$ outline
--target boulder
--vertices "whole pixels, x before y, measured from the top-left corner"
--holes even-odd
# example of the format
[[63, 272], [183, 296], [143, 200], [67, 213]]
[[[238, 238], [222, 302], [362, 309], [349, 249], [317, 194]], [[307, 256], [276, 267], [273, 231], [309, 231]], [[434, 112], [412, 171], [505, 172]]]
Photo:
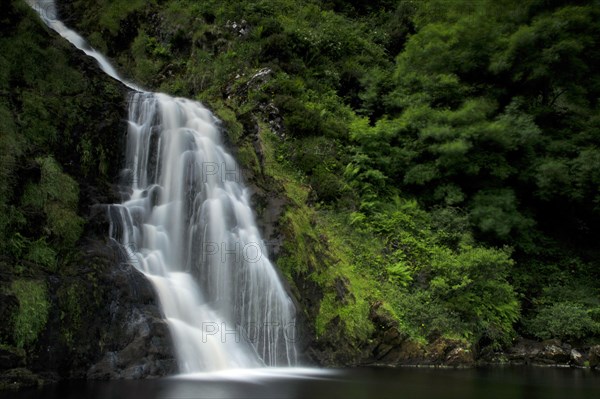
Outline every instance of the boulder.
[[572, 366], [579, 367], [583, 367], [585, 363], [583, 356], [580, 352], [575, 349], [571, 349], [570, 354], [570, 363]]
[[543, 349], [538, 355], [536, 359], [540, 362], [546, 364], [568, 364], [570, 360], [570, 352], [555, 344], [551, 344], [549, 345], [545, 345]]
[[474, 359], [473, 352], [469, 349], [462, 346], [457, 346], [448, 353], [444, 361], [445, 365], [455, 367], [472, 367], [474, 364]]
[[173, 345], [167, 323], [163, 319], [159, 308], [156, 302], [151, 284], [144, 276], [130, 265], [120, 264], [108, 277], [112, 288], [108, 296], [113, 300], [107, 306], [105, 341], [105, 353], [87, 370], [86, 377], [90, 379], [107, 379], [160, 377], [177, 372], [177, 364]]
[[522, 365], [530, 365], [542, 350], [542, 345], [538, 342], [521, 338], [513, 346], [508, 349], [506, 353], [506, 357], [507, 361], [513, 364]]
[[437, 339], [426, 348], [426, 362], [433, 365], [442, 365], [454, 367], [470, 367], [474, 365], [474, 358], [472, 350], [467, 346], [466, 342], [458, 340], [441, 337]]
[[600, 345], [595, 345], [590, 348], [589, 353], [589, 367], [593, 369], [600, 368]]
[[44, 380], [29, 370], [24, 368], [15, 368], [0, 374], [0, 392], [4, 390], [17, 390], [36, 387], [44, 384]]

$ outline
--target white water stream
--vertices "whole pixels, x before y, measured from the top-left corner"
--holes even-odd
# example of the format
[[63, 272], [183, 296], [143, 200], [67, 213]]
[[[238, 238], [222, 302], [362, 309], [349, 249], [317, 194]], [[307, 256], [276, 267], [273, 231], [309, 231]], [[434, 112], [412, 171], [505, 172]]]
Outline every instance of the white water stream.
[[27, 0], [46, 24], [78, 48], [96, 60], [104, 72], [133, 89], [129, 102], [125, 179], [127, 197], [122, 203], [109, 206], [110, 237], [118, 241], [127, 251], [130, 262], [152, 281], [175, 343], [180, 371], [186, 373], [267, 366], [290, 366], [296, 363], [295, 334], [295, 309], [268, 257], [249, 204], [249, 194], [242, 181], [239, 166], [222, 145], [217, 119], [200, 103], [159, 93], [150, 93], [123, 79], [104, 56], [91, 48], [81, 36], [69, 29], [58, 18], [53, 0]]

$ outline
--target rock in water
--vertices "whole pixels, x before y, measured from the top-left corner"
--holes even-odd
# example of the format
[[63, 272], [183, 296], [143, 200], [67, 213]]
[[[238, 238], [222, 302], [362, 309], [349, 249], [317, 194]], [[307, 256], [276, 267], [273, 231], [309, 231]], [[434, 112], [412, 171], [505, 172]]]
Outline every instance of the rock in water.
[[589, 362], [590, 368], [594, 369], [599, 368], [600, 364], [600, 345], [595, 345], [590, 348], [589, 353]]

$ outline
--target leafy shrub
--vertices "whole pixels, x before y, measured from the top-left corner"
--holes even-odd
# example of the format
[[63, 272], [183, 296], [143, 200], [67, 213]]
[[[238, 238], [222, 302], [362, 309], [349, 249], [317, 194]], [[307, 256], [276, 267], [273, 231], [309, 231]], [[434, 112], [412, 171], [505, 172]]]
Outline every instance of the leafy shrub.
[[464, 246], [459, 253], [455, 254], [445, 248], [438, 248], [432, 258], [431, 269], [433, 275], [430, 281], [430, 289], [434, 298], [438, 298], [446, 303], [449, 308], [458, 313], [463, 321], [471, 325], [477, 339], [486, 337], [497, 345], [507, 344], [514, 334], [513, 325], [518, 319], [520, 314], [520, 307], [512, 287], [506, 280], [513, 263], [510, 257], [510, 251]]
[[300, 101], [290, 96], [285, 96], [282, 95], [275, 97], [274, 102], [275, 104], [285, 116], [284, 119], [285, 128], [292, 136], [299, 137], [304, 137], [318, 135], [320, 134], [321, 126], [321, 118], [319, 114], [316, 110], [308, 108]]
[[533, 319], [526, 323], [526, 330], [531, 334], [541, 339], [558, 338], [564, 340], [580, 339], [586, 336], [600, 333], [600, 323], [593, 320], [589, 312], [582, 305], [570, 302], [558, 302], [542, 308]]
[[449, 336], [456, 336], [466, 338], [471, 338], [470, 328], [465, 322], [461, 320], [460, 315], [450, 309], [441, 301], [431, 297], [431, 293], [425, 290], [417, 290], [413, 292], [403, 292], [396, 294], [394, 299], [396, 310], [399, 313], [408, 334], [414, 338], [434, 338], [442, 335]]
[[533, 221], [523, 216], [518, 210], [518, 204], [514, 192], [509, 189], [502, 189], [498, 190], [483, 190], [475, 195], [472, 202], [470, 217], [471, 221], [475, 225], [483, 232], [492, 233], [502, 238], [507, 238], [512, 231], [526, 228], [532, 225]]
[[403, 287], [407, 287], [412, 281], [411, 271], [405, 263], [401, 262], [398, 262], [393, 265], [387, 268], [387, 271], [390, 277], [390, 281], [398, 285]]

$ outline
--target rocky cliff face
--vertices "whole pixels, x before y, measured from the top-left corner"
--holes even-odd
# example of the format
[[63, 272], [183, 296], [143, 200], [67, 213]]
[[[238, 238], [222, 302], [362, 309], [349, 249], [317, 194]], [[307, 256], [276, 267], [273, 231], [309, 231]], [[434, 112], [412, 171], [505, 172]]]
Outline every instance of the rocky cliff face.
[[[28, 149], [14, 159], [13, 183], [7, 205], [21, 208], [27, 183], [40, 181], [44, 171], [36, 157], [52, 156], [78, 187], [77, 215], [86, 223], [74, 246], [58, 251], [57, 268], [11, 255], [0, 258], [0, 320], [8, 320], [0, 328], [0, 380], [6, 387], [16, 382], [27, 385], [58, 378], [141, 378], [168, 374], [177, 370], [168, 333], [150, 286], [106, 240], [108, 228], [102, 204], [118, 201], [118, 192], [113, 185], [122, 166], [126, 90], [99, 71], [95, 64], [35, 21], [37, 17], [13, 0], [1, 25], [3, 40], [14, 45], [25, 30], [33, 32], [32, 42], [39, 48], [54, 48], [66, 61], [65, 76], [74, 76], [86, 82], [72, 90], [43, 91], [38, 82], [0, 76], [6, 83], [0, 89], [7, 93], [11, 112], [4, 118], [15, 119], [19, 132], [27, 130], [24, 92], [44, 93], [37, 100], [61, 98], [52, 110], [78, 117], [68, 123], [52, 117], [47, 126], [60, 130], [63, 140], [46, 140], [48, 147]], [[480, 363], [549, 364], [585, 365], [587, 348], [578, 350], [561, 343], [520, 341], [506, 353], [472, 347], [465, 342], [432, 335], [428, 344], [419, 344], [401, 332], [397, 320], [378, 299], [367, 295], [364, 306], [353, 282], [343, 275], [347, 270], [334, 274], [341, 266], [339, 246], [334, 248], [335, 231], [318, 225], [314, 192], [308, 184], [296, 184], [284, 168], [286, 154], [275, 154], [274, 148], [285, 142], [286, 134], [282, 115], [271, 97], [263, 95], [274, 73], [262, 66], [253, 73], [241, 74], [222, 87], [214, 83], [207, 102], [222, 119], [229, 145], [243, 166], [245, 179], [254, 192], [253, 203], [272, 257], [279, 266], [298, 309], [297, 343], [305, 363], [327, 366], [386, 365], [472, 366]], [[200, 97], [205, 78], [176, 70], [188, 55], [192, 39], [182, 26], [164, 23], [156, 4], [130, 12], [109, 31], [86, 31], [76, 24], [84, 20], [85, 2], [72, 0], [60, 2], [66, 22], [107, 45], [108, 55], [125, 63], [126, 73], [155, 88], [164, 84], [178, 94]], [[205, 51], [219, 52], [228, 45], [227, 39], [244, 37], [237, 25], [210, 26], [203, 35], [195, 38], [194, 46]], [[34, 336], [24, 339], [17, 333], [24, 324], [22, 314], [30, 307], [43, 317], [43, 323], [24, 323], [36, 327]], [[140, 34], [137, 65], [126, 58], [141, 25], [151, 37]], [[48, 214], [23, 212], [28, 223], [46, 228]], [[37, 306], [18, 287], [42, 287]], [[22, 228], [15, 231], [34, 243], [41, 239], [39, 233]], [[43, 75], [53, 60], [41, 58], [35, 66]], [[598, 347], [590, 349], [589, 365], [598, 365]], [[361, 311], [361, 321], [351, 318], [354, 310]], [[73, 86], [67, 77], [58, 80], [65, 86]], [[164, 55], [166, 42], [174, 60]], [[46, 241], [60, 245], [51, 233]], [[178, 74], [185, 76], [185, 85], [177, 80]], [[50, 112], [42, 104], [41, 114]], [[215, 16], [202, 15], [207, 22]], [[15, 56], [7, 62], [19, 63]], [[40, 136], [48, 129], [37, 129]], [[274, 161], [278, 155], [284, 162]]]
[[3, 6], [0, 45], [2, 49], [0, 84], [3, 95], [0, 123], [2, 136], [2, 175], [2, 255], [0, 259], [0, 361], [0, 388], [17, 388], [63, 378], [137, 378], [159, 376], [175, 372], [177, 368], [168, 330], [155, 299], [150, 283], [126, 261], [118, 248], [107, 241], [108, 226], [103, 205], [118, 201], [118, 192], [114, 186], [121, 168], [126, 127], [125, 123], [127, 90], [100, 71], [93, 61], [41, 24], [33, 11], [20, 1], [12, 1]]

